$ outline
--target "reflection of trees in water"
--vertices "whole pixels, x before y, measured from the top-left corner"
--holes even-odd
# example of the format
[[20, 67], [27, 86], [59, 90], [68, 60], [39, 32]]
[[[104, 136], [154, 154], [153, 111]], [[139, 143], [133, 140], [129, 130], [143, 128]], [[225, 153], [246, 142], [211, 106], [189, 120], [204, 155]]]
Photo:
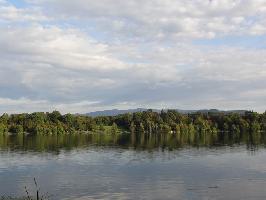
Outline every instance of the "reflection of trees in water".
[[4, 135], [0, 136], [0, 148], [3, 150], [20, 150], [25, 151], [29, 150], [36, 151], [48, 151], [57, 152], [62, 149], [67, 150], [78, 148], [87, 148], [90, 146], [102, 146], [143, 149], [154, 149], [158, 148], [165, 149], [176, 149], [188, 146], [198, 147], [203, 146], [212, 147], [226, 145], [241, 145], [246, 144], [248, 149], [256, 149], [260, 146], [264, 146], [266, 142], [265, 132], [246, 132], [244, 133], [239, 131], [233, 132], [214, 132], [210, 133], [205, 131], [199, 132], [194, 131], [188, 132], [177, 131], [176, 133], [170, 133], [158, 132], [153, 134], [141, 132], [137, 132], [118, 134], [80, 134], [58, 135], [36, 135], [34, 136], [19, 134], [15, 136], [10, 136]]

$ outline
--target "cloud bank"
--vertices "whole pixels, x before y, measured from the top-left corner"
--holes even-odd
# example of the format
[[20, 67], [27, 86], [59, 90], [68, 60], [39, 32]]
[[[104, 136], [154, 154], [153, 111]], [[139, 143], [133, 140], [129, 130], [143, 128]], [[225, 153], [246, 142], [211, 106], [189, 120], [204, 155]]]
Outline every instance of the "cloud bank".
[[29, 0], [20, 2], [0, 0], [0, 113], [26, 112], [59, 110], [64, 113], [69, 112], [75, 113], [114, 108], [134, 108], [138, 107], [198, 109], [203, 108], [236, 109], [250, 109], [262, 112], [265, 110], [266, 94], [266, 0], [193, 0], [185, 1], [163, 0], [152, 0], [148, 1], [138, 0], [103, 0], [99, 1], [85, 0], [72, 1], [68, 0]]

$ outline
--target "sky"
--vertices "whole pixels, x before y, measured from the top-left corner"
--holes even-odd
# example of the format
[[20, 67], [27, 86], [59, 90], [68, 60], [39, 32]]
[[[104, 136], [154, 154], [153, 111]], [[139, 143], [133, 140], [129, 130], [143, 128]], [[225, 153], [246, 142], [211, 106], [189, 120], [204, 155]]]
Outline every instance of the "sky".
[[63, 113], [84, 113], [92, 111], [109, 109], [150, 108], [206, 109], [215, 108], [224, 110], [237, 109], [244, 109], [262, 112], [266, 111], [266, 0], [125, 0], [0, 0], [0, 113], [16, 113], [58, 110]]

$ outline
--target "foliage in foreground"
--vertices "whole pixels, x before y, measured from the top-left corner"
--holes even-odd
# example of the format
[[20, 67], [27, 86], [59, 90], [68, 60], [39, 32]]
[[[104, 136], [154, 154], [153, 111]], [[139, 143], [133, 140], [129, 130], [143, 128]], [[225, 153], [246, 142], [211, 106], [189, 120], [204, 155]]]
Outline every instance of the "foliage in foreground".
[[92, 132], [97, 133], [101, 132], [116, 133], [124, 131], [131, 132], [138, 132], [150, 134], [155, 134], [159, 132], [164, 132], [178, 134], [184, 134], [207, 133], [215, 134], [218, 132], [232, 132], [236, 133], [249, 132], [258, 132], [266, 130], [266, 112], [262, 114], [254, 112], [247, 112], [243, 115], [235, 113], [227, 113], [227, 114], [218, 112], [210, 113], [181, 114], [173, 110], [163, 111], [163, 109], [160, 113], [149, 110], [148, 111], [124, 114], [116, 116], [92, 117], [81, 115], [66, 114], [62, 116], [57, 110], [50, 113], [38, 112], [30, 114], [11, 114], [13, 115], [3, 114], [0, 118], [0, 134], [6, 134], [10, 133], [17, 134], [69, 134], [77, 132], [84, 133]]

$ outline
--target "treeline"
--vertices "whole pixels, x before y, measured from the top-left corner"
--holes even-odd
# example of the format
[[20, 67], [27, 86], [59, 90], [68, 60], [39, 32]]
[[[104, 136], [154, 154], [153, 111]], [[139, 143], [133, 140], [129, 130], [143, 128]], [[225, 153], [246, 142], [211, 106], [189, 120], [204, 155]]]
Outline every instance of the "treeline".
[[148, 111], [124, 114], [116, 116], [92, 117], [81, 115], [77, 115], [69, 114], [61, 115], [57, 110], [50, 113], [38, 112], [30, 114], [3, 114], [0, 118], [0, 134], [9, 134], [7, 133], [20, 134], [26, 133], [29, 134], [69, 134], [78, 132], [82, 133], [95, 132], [93, 133], [103, 132], [116, 133], [120, 132], [143, 133], [149, 134], [164, 133], [183, 134], [208, 133], [213, 134], [227, 132], [237, 133], [266, 131], [266, 112], [262, 114], [254, 112], [247, 112], [243, 115], [235, 113], [226, 114], [224, 113], [206, 113], [182, 114], [173, 110], [161, 111], [160, 113], [149, 110]]

